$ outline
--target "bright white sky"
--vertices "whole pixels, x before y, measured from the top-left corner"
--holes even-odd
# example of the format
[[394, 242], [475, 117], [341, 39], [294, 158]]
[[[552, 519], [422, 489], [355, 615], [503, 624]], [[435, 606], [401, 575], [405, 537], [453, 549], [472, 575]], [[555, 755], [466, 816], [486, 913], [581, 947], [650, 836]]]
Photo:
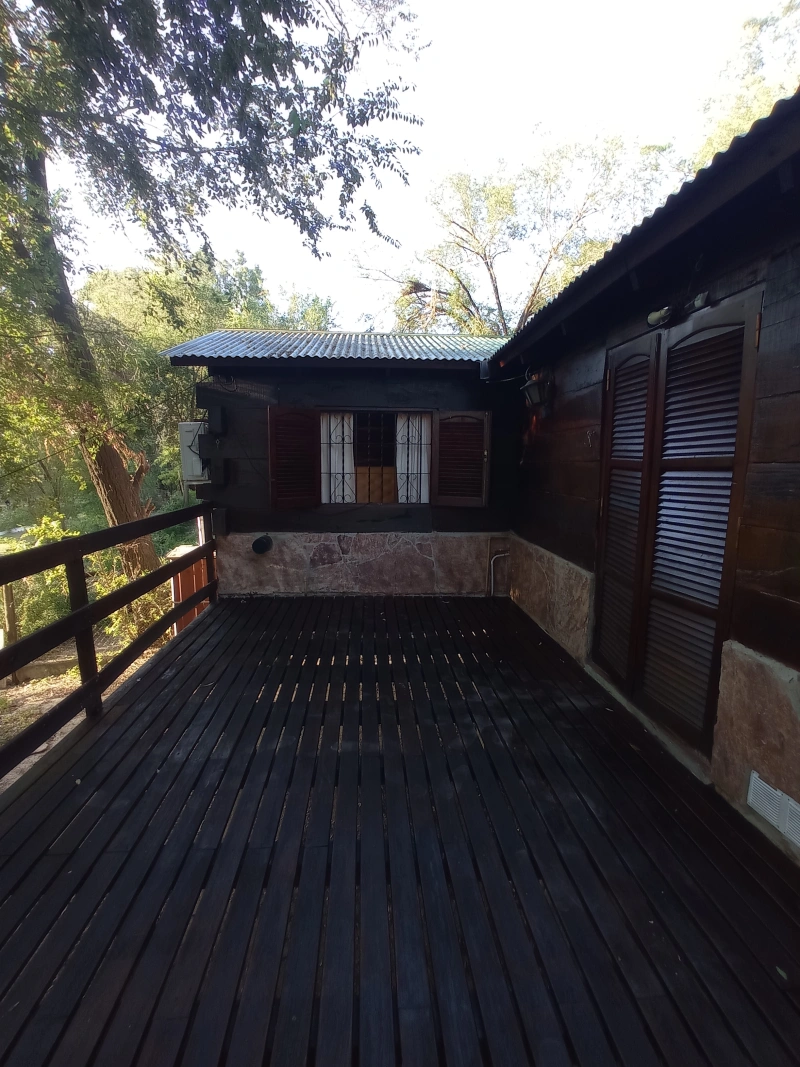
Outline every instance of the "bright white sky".
[[[387, 134], [413, 139], [423, 154], [409, 159], [410, 187], [388, 176], [383, 190], [370, 195], [383, 228], [402, 243], [399, 252], [371, 239], [363, 225], [356, 233], [331, 235], [324, 244], [329, 257], [317, 262], [289, 223], [261, 221], [245, 212], [212, 212], [206, 223], [217, 255], [224, 259], [242, 250], [250, 263], [260, 265], [272, 295], [297, 288], [333, 298], [338, 328], [365, 329], [364, 313], [376, 315], [376, 328], [391, 328], [391, 291], [377, 282], [363, 279], [358, 263], [400, 274], [416, 253], [438, 241], [427, 194], [448, 173], [464, 169], [478, 176], [491, 173], [502, 159], [512, 168], [532, 159], [544, 131], [559, 141], [584, 140], [606, 133], [645, 143], [673, 142], [688, 153], [701, 141], [704, 101], [714, 93], [718, 74], [738, 47], [743, 22], [750, 16], [763, 16], [775, 6], [774, 0], [563, 0], [544, 3], [529, 0], [415, 0], [420, 38], [432, 42], [418, 62], [396, 56], [405, 80], [415, 83], [417, 92], [406, 96], [409, 108], [424, 119], [424, 127], [387, 126]], [[75, 207], [87, 230], [86, 266], [119, 268], [141, 263], [141, 243], [135, 233], [120, 234], [75, 202]], [[390, 75], [383, 55], [376, 76]], [[66, 172], [53, 178], [67, 184]]]

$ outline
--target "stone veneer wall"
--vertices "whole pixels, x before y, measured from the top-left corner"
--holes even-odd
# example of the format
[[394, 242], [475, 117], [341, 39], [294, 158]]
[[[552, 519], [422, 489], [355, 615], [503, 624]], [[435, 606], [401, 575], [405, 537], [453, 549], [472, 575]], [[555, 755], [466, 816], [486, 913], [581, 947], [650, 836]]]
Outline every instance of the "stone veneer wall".
[[[288, 532], [272, 534], [273, 549], [261, 556], [251, 551], [255, 534], [230, 534], [218, 539], [217, 564], [221, 595], [272, 594], [299, 595], [327, 593], [393, 595], [487, 595], [489, 554], [508, 550], [510, 538], [504, 534], [470, 533], [368, 533], [349, 534]], [[508, 559], [498, 559], [495, 565], [495, 595], [508, 595]]]
[[730, 639], [723, 644], [718, 708], [711, 765], [712, 780], [721, 793], [736, 804], [746, 803], [750, 771], [755, 769], [764, 780], [800, 802], [800, 672]]
[[594, 575], [565, 559], [515, 535], [511, 539], [511, 573], [510, 594], [512, 599], [571, 655], [581, 663], [586, 663], [590, 648]]

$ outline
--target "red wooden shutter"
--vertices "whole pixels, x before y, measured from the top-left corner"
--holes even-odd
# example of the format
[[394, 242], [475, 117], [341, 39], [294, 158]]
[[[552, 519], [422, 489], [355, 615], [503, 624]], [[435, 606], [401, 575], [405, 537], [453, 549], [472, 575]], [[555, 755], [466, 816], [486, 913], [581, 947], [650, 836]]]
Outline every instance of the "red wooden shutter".
[[321, 500], [320, 477], [321, 456], [320, 433], [320, 415], [316, 410], [287, 408], [271, 406], [269, 411], [271, 505], [273, 509], [284, 510], [318, 506]]
[[488, 495], [491, 416], [489, 412], [434, 412], [433, 424], [432, 503], [438, 505], [483, 507], [487, 505]]
[[645, 527], [646, 480], [651, 448], [657, 335], [650, 335], [609, 352], [605, 423], [603, 492], [594, 656], [615, 678], [626, 684], [632, 680], [634, 657], [635, 612], [640, 592]]
[[653, 491], [653, 531], [650, 552], [646, 634], [641, 689], [645, 702], [663, 719], [697, 741], [709, 731], [716, 702], [721, 588], [729, 525], [744, 344], [744, 325], [709, 329], [669, 345], [662, 377], [663, 412]]

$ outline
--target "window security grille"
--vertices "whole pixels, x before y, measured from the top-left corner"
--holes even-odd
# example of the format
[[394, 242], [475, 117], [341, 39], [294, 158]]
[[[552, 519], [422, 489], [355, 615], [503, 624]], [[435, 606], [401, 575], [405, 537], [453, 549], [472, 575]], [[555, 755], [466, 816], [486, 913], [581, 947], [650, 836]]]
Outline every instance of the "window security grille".
[[330, 412], [321, 414], [321, 503], [428, 503], [430, 498], [431, 440], [431, 416], [427, 413], [419, 414], [384, 412]]

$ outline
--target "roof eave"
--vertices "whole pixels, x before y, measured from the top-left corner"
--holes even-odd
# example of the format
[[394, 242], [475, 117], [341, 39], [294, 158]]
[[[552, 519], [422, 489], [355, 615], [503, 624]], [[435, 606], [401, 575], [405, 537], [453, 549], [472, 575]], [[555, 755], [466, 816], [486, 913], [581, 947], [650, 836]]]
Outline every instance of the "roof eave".
[[339, 368], [391, 367], [396, 366], [424, 368], [477, 369], [487, 362], [486, 357], [444, 357], [439, 359], [412, 357], [334, 357], [312, 356], [272, 357], [238, 357], [190, 354], [184, 354], [169, 357], [172, 366], [203, 366], [214, 365], [227, 371], [238, 369], [272, 369], [280, 367], [309, 366]]
[[769, 124], [767, 130], [755, 130], [743, 137], [736, 150], [729, 149], [708, 170], [700, 171], [689, 186], [693, 193], [682, 200], [679, 193], [658, 210], [658, 215], [621, 240], [618, 247], [612, 248], [594, 268], [590, 268], [540, 312], [489, 359], [492, 365], [504, 367], [555, 331], [564, 328], [568, 319], [591, 302], [600, 298], [613, 286], [701, 223], [717, 210], [780, 167], [795, 155], [800, 147], [800, 97], [781, 102], [788, 110], [780, 123]]

